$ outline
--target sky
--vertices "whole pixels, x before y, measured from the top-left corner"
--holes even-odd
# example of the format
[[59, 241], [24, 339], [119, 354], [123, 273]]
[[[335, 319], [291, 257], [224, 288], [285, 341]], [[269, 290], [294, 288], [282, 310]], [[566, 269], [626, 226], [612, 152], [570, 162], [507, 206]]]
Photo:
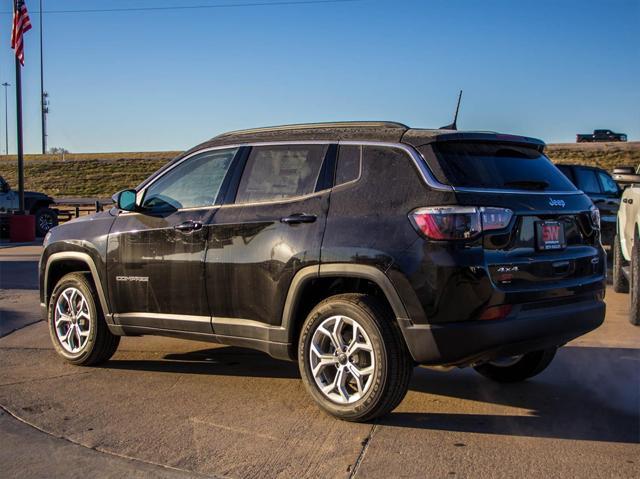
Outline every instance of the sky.
[[[79, 152], [183, 150], [227, 130], [304, 122], [356, 120], [394, 120], [415, 127], [436, 128], [452, 121], [458, 89], [464, 90], [458, 125], [460, 129], [487, 130], [538, 137], [550, 143], [575, 141], [575, 134], [605, 128], [627, 133], [631, 140], [640, 140], [640, 0], [577, 1], [571, 0], [362, 0], [300, 5], [280, 5], [125, 12], [53, 13], [60, 10], [271, 3], [275, 0], [43, 0], [45, 88], [50, 93], [49, 145]], [[34, 27], [25, 37], [26, 64], [23, 70], [26, 153], [40, 152], [38, 1], [26, 0]], [[0, 82], [14, 83], [14, 57], [10, 46], [11, 16], [0, 13]], [[15, 90], [9, 87], [9, 152], [15, 152]], [[0, 151], [4, 152], [4, 98], [0, 94]], [[0, 12], [10, 12], [11, 0], [0, 0]]]

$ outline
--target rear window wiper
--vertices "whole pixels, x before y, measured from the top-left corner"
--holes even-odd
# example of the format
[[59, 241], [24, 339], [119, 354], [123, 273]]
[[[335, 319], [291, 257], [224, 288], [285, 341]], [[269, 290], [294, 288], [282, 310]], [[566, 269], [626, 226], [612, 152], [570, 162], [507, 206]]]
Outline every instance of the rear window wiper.
[[548, 188], [550, 184], [544, 180], [516, 180], [512, 181], [504, 182], [504, 186], [517, 188], [531, 190], [544, 190]]

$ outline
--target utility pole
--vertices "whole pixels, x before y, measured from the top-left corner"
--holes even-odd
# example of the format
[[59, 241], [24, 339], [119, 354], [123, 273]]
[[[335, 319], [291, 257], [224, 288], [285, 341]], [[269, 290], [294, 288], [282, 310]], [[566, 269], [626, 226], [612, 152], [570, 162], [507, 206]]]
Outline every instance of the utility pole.
[[46, 116], [48, 112], [48, 95], [44, 90], [44, 78], [43, 55], [43, 11], [42, 0], [40, 0], [39, 24], [40, 30], [40, 79], [41, 101], [41, 123], [42, 145], [42, 154], [46, 154], [47, 148], [46, 144], [47, 142]]
[[5, 155], [8, 155], [8, 104], [7, 89], [10, 85], [11, 86], [8, 82], [5, 82], [0, 85], [4, 87], [5, 109]]

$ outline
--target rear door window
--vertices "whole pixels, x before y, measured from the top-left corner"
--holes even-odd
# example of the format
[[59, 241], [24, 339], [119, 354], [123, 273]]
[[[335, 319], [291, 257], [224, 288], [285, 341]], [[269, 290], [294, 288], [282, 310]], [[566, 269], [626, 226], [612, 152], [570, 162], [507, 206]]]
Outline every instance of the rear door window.
[[236, 203], [245, 203], [274, 201], [307, 195], [314, 192], [323, 161], [329, 145], [272, 145], [266, 146], [253, 147], [246, 164], [236, 196]]
[[577, 181], [577, 185], [579, 189], [586, 193], [599, 194], [601, 193], [600, 185], [597, 178], [596, 174], [597, 173], [593, 170], [582, 168], [577, 168], [575, 172]]
[[563, 191], [574, 191], [575, 187], [567, 177], [559, 171], [545, 155], [533, 148], [516, 145], [491, 142], [437, 142], [432, 145], [432, 154], [425, 153], [425, 157], [439, 182], [457, 187], [465, 187], [491, 189], [509, 189]]

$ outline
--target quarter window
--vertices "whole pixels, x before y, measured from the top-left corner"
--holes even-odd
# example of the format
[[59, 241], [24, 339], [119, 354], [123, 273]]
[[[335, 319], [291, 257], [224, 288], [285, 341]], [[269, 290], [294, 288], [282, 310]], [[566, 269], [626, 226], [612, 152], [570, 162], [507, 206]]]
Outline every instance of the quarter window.
[[362, 148], [361, 146], [348, 146], [340, 146], [338, 162], [336, 170], [335, 186], [358, 179], [360, 175]]
[[229, 149], [204, 152], [184, 161], [166, 173], [148, 187], [143, 200], [143, 207], [155, 210], [169, 210], [213, 206], [216, 201], [223, 180], [238, 149]]
[[322, 164], [327, 151], [328, 145], [276, 145], [270, 146], [252, 147], [236, 196], [236, 203], [271, 201], [306, 195], [314, 192]]

